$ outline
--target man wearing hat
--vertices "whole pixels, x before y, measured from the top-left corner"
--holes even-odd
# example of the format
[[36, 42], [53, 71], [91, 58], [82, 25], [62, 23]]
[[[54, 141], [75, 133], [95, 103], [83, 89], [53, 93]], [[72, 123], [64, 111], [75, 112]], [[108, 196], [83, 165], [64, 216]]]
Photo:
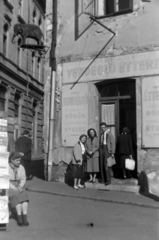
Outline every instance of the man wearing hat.
[[15, 149], [17, 152], [21, 152], [25, 155], [21, 158], [21, 163], [24, 167], [26, 172], [26, 176], [28, 180], [31, 176], [30, 171], [31, 154], [31, 147], [32, 143], [30, 138], [29, 137], [29, 132], [28, 130], [24, 130], [23, 135], [24, 136], [19, 137], [16, 142], [15, 145]]

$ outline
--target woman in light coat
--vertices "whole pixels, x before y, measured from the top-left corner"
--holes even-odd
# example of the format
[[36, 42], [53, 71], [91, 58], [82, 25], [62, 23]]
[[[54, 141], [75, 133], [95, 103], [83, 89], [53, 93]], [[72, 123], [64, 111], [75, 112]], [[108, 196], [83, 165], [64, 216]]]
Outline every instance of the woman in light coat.
[[95, 183], [96, 181], [96, 176], [99, 171], [99, 140], [96, 133], [95, 129], [91, 128], [90, 128], [87, 133], [88, 135], [87, 143], [86, 143], [87, 161], [87, 172], [88, 172], [90, 177], [89, 182], [91, 182]]
[[79, 137], [79, 141], [74, 145], [73, 152], [73, 158], [72, 162], [73, 166], [73, 170], [74, 186], [73, 186], [75, 190], [78, 190], [80, 188], [84, 188], [84, 187], [81, 183], [81, 179], [85, 178], [84, 177], [84, 163], [86, 156], [86, 152], [85, 145], [87, 137], [85, 134], [83, 134]]
[[9, 201], [11, 210], [13, 210], [16, 212], [17, 224], [20, 226], [28, 226], [29, 224], [27, 217], [28, 205], [29, 201], [27, 193], [25, 190], [26, 176], [25, 170], [23, 166], [20, 164], [23, 153], [17, 152], [12, 152], [9, 157], [9, 178], [10, 182], [9, 187]]

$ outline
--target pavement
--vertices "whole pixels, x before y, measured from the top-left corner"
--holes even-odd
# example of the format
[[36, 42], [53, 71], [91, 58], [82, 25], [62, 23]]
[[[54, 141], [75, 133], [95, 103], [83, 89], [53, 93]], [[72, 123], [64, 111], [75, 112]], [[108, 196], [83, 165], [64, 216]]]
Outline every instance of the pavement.
[[[99, 188], [99, 189], [96, 187], [91, 183], [86, 184], [86, 188], [77, 190], [74, 190], [73, 187], [63, 182], [48, 182], [44, 180], [35, 177], [31, 180], [27, 181], [26, 186], [26, 188], [28, 191], [41, 193], [46, 194], [50, 194], [58, 196], [75, 198], [103, 202], [125, 204], [142, 207], [157, 209], [159, 209], [159, 197], [158, 197], [147, 192], [138, 193], [126, 192], [111, 190], [107, 189], [103, 187]], [[90, 186], [92, 184], [92, 189]]]

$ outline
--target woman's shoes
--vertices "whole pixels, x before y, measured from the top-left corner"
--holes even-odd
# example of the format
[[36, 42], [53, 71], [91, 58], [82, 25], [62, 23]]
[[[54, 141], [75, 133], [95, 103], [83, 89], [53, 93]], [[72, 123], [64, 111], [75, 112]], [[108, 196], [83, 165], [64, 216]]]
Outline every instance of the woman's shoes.
[[24, 221], [23, 226], [29, 226], [29, 222], [27, 222], [29, 221], [25, 222]]
[[105, 182], [105, 184], [106, 186], [110, 184], [110, 182]]
[[76, 186], [72, 187], [76, 190], [78, 190], [80, 188], [84, 188], [86, 186], [79, 184], [77, 185], [79, 186]]
[[23, 216], [23, 226], [29, 226], [29, 221], [28, 223], [27, 215], [25, 213]]
[[79, 184], [78, 185], [79, 188], [84, 188], [86, 186]]

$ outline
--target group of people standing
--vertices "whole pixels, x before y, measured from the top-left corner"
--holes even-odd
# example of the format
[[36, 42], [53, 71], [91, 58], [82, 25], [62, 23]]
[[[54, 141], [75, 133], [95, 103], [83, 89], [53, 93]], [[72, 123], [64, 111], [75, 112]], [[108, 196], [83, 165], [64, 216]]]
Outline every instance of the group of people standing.
[[[84, 188], [83, 180], [85, 170], [89, 175], [89, 182], [95, 183], [97, 175], [100, 171], [101, 178], [101, 182], [107, 185], [111, 183], [111, 168], [108, 164], [108, 158], [114, 158], [115, 151], [116, 147], [115, 139], [111, 131], [107, 126], [105, 122], [100, 123], [101, 130], [101, 134], [98, 139], [95, 129], [91, 128], [87, 131], [87, 135], [83, 134], [79, 137], [79, 141], [74, 145], [73, 152], [73, 158], [72, 162], [73, 170], [74, 185], [73, 186], [76, 191], [80, 188]], [[9, 173], [10, 183], [9, 192], [10, 208], [16, 215], [17, 222], [19, 226], [28, 226], [29, 224], [27, 217], [28, 207], [29, 201], [27, 193], [25, 190], [26, 177], [28, 180], [30, 176], [31, 146], [31, 139], [28, 138], [29, 134], [28, 130], [25, 130], [22, 137], [18, 139], [15, 145], [15, 151], [10, 154], [9, 159]], [[127, 177], [127, 173], [125, 167], [125, 158], [133, 158], [133, 150], [131, 137], [129, 134], [129, 130], [125, 127], [122, 132], [117, 141], [118, 145], [118, 150], [120, 162], [120, 166], [122, 170], [123, 174], [123, 179]]]
[[[112, 171], [111, 166], [108, 165], [108, 158], [114, 158], [116, 147], [115, 139], [111, 131], [107, 126], [105, 122], [100, 123], [101, 130], [101, 134], [98, 139], [95, 129], [91, 128], [87, 131], [87, 135], [83, 134], [79, 137], [79, 141], [74, 145], [73, 152], [73, 158], [72, 162], [73, 166], [74, 189], [77, 190], [80, 188], [84, 188], [84, 184], [82, 184], [83, 178], [84, 180], [84, 176], [85, 170], [89, 175], [89, 182], [95, 183], [97, 175], [100, 171], [101, 182], [108, 186], [111, 182], [111, 173]], [[120, 164], [119, 164], [122, 170], [123, 174], [123, 178], [126, 178], [125, 159], [129, 157], [132, 158], [133, 152], [131, 137], [128, 133], [129, 133], [128, 128], [125, 127], [122, 131], [122, 133], [119, 137], [117, 142], [118, 146], [118, 151]]]

